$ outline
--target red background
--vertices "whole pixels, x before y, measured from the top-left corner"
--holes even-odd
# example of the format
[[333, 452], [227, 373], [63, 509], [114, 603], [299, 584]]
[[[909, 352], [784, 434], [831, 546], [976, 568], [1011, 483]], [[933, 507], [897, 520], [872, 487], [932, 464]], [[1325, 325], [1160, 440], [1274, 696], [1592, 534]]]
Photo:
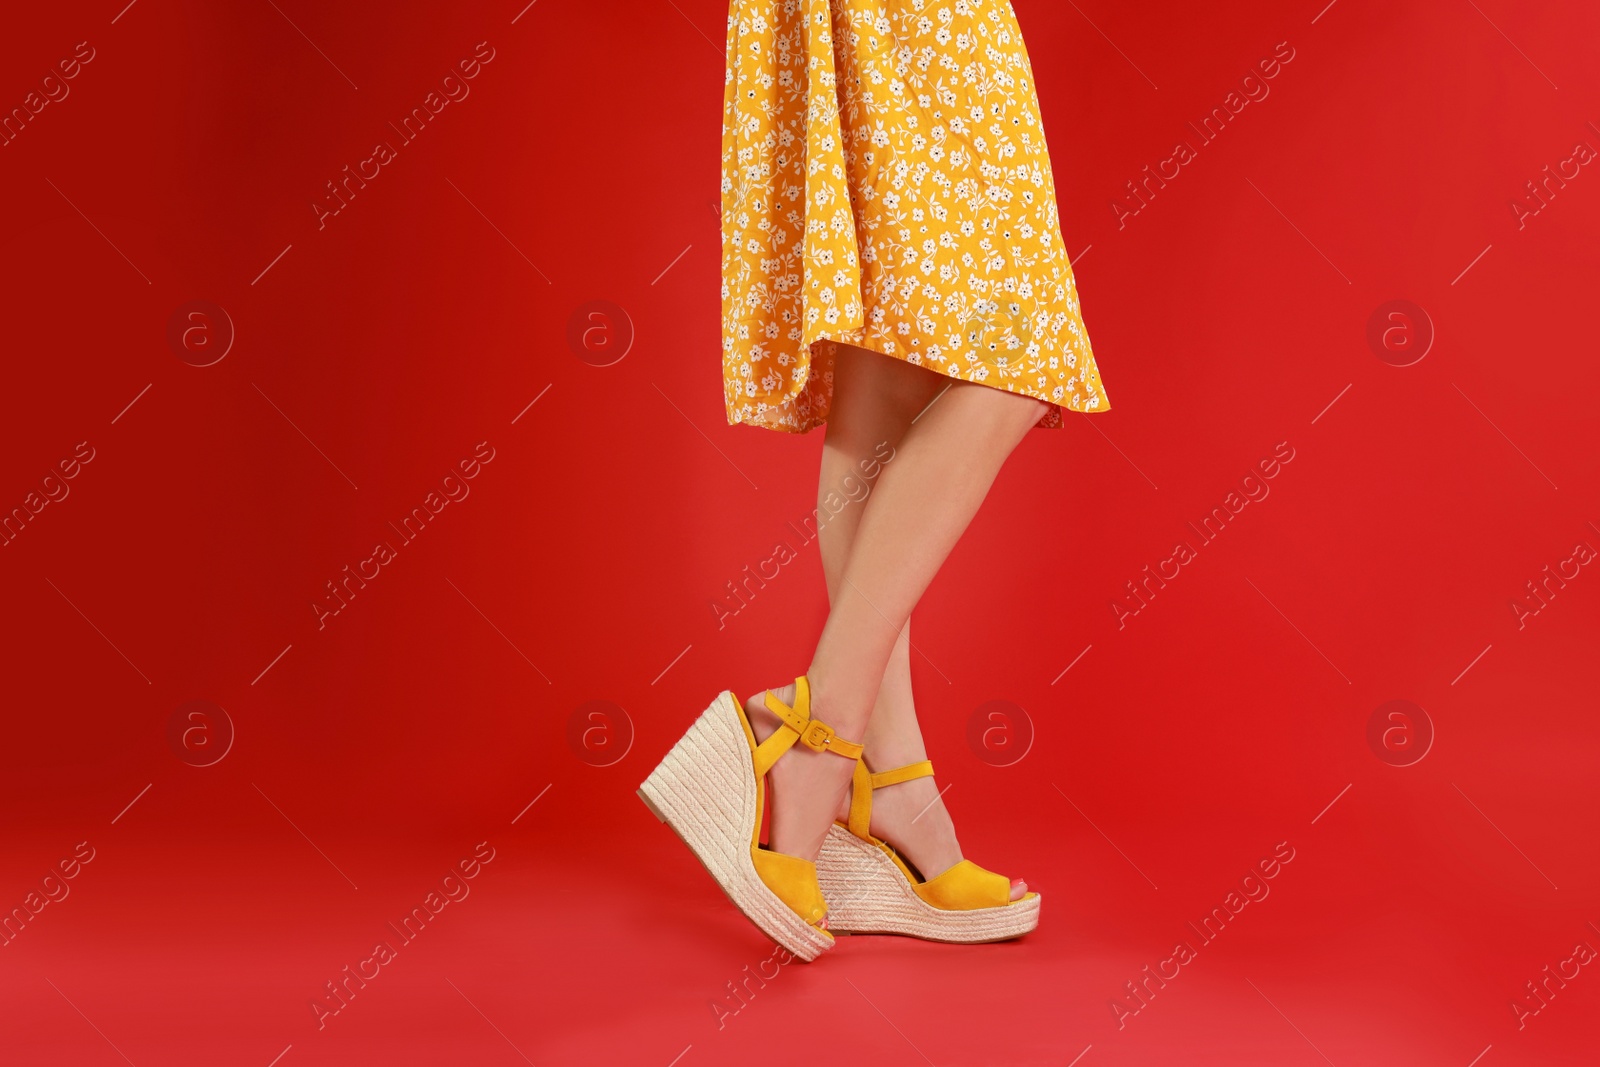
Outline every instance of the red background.
[[[1029, 435], [916, 614], [916, 680], [934, 758], [969, 855], [1044, 892], [1043, 925], [1023, 942], [975, 949], [855, 937], [813, 967], [789, 966], [731, 1015], [726, 984], [772, 951], [631, 792], [719, 688], [753, 691], [803, 670], [826, 606], [814, 545], [719, 630], [711, 603], [811, 510], [820, 440], [725, 426], [718, 366], [718, 214], [723, 0], [356, 6], [112, 2], [34, 7], [0, 38], [0, 107], [13, 108], [83, 39], [96, 56], [0, 153], [6, 346], [0, 504], [9, 514], [83, 440], [95, 456], [0, 552], [6, 710], [0, 906], [10, 911], [82, 840], [95, 857], [0, 953], [5, 1062], [65, 1064], [803, 1063], [818, 1054], [937, 1064], [1558, 1064], [1594, 1062], [1600, 979], [1585, 968], [1520, 1027], [1511, 1001], [1582, 943], [1600, 948], [1594, 704], [1600, 581], [1586, 566], [1520, 628], [1510, 602], [1582, 542], [1599, 547], [1592, 335], [1600, 181], [1587, 166], [1521, 227], [1509, 203], [1581, 141], [1598, 147], [1593, 6], [1509, 2], [1148, 5], [1020, 1], [1087, 321], [1115, 411]], [[495, 850], [470, 889], [320, 1029], [309, 1003], [484, 840]], [[1296, 853], [1258, 901], [1122, 1027], [1110, 1003], [1282, 841]], [[320, 230], [311, 203], [483, 40], [495, 51], [469, 88]], [[1110, 604], [1282, 441], [1295, 451], [1269, 488], [1121, 629]], [[1224, 132], [1120, 229], [1110, 202], [1285, 40], [1295, 56]], [[310, 605], [485, 440], [496, 458], [322, 630]], [[1368, 318], [1394, 298], [1425, 308], [1438, 336], [1420, 363], [1392, 367], [1367, 345]], [[1024, 707], [1036, 740], [1020, 763], [996, 768], [965, 741], [973, 709], [996, 698]], [[1420, 763], [1393, 767], [1366, 740], [1373, 710], [1395, 698], [1422, 706], [1437, 736]], [[168, 320], [192, 299], [222, 306], [238, 334], [223, 360], [195, 368], [167, 342]], [[573, 711], [592, 699], [619, 704], [637, 736], [620, 762], [597, 768], [566, 740]], [[596, 368], [567, 343], [568, 322], [591, 299], [619, 304], [636, 334], [625, 359]], [[237, 736], [219, 763], [191, 766], [168, 739], [174, 710], [195, 699], [220, 705]], [[194, 746], [222, 737], [214, 713]]]

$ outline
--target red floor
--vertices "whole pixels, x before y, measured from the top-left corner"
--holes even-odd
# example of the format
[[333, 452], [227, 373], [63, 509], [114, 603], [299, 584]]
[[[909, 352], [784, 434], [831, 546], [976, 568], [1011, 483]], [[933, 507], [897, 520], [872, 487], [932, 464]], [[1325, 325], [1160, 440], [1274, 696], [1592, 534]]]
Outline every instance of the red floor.
[[[663, 827], [629, 806], [593, 821], [593, 846], [554, 845], [557, 825], [597, 800], [558, 783], [513, 826], [508, 815], [478, 827], [493, 853], [473, 878], [447, 883], [453, 896], [409, 943], [397, 928], [477, 841], [304, 839], [242, 780], [206, 791], [171, 782], [145, 796], [114, 825], [95, 819], [95, 858], [10, 946], [0, 986], [12, 1011], [5, 1062], [99, 1064], [329, 1063], [670, 1063], [815, 1062], [801, 1035], [852, 1043], [852, 1057], [943, 1064], [1220, 1064], [1472, 1063], [1589, 1063], [1597, 1000], [1585, 967], [1519, 1029], [1507, 1004], [1596, 935], [1569, 884], [1554, 890], [1441, 778], [1409, 799], [1379, 772], [1359, 773], [1352, 789], [1312, 824], [1334, 791], [1278, 784], [1266, 812], [1197, 803], [1172, 817], [1186, 832], [1145, 828], [1118, 815], [1116, 795], [1078, 794], [1115, 846], [1039, 778], [1023, 783], [1018, 799], [1040, 832], [985, 849], [1008, 869], [1026, 869], [1047, 897], [1042, 927], [1022, 943], [955, 948], [886, 937], [850, 937], [815, 965], [782, 965]], [[1294, 850], [1275, 878], [1245, 883], [1256, 896], [1207, 944], [1195, 928], [1278, 842]], [[1531, 812], [1516, 834], [1563, 881], [1583, 882], [1577, 850], [1543, 840]], [[238, 811], [233, 834], [185, 833], [182, 813], [195, 804]], [[952, 801], [991, 788], [971, 770], [953, 778]], [[11, 849], [42, 869], [50, 849]], [[1143, 1007], [1127, 995], [1125, 983], [1148, 980]], [[1179, 940], [1194, 950], [1186, 964], [1169, 962]], [[372, 963], [378, 941], [392, 946], [388, 962]], [[1146, 967], [1177, 974], [1164, 984], [1146, 977]], [[1474, 800], [1506, 804], [1485, 785]]]
[[[632, 790], [716, 691], [776, 685], [802, 669], [825, 607], [809, 520], [820, 440], [725, 426], [718, 373], [717, 155], [724, 0], [391, 6], [113, 2], [43, 6], [0, 34], [0, 107], [28, 112], [0, 147], [0, 310], [0, 591], [6, 743], [0, 747], [0, 1063], [25, 1065], [642, 1064], [850, 1063], [1504, 1067], [1600, 1063], [1600, 728], [1596, 719], [1600, 514], [1593, 317], [1600, 201], [1596, 9], [1573, 3], [1060, 4], [1014, 0], [1035, 67], [1084, 313], [1114, 410], [1029, 436], [914, 616], [914, 676], [932, 754], [968, 854], [1043, 891], [1043, 925], [1020, 943], [966, 948], [852, 937], [814, 965], [783, 965]], [[327, 188], [435, 90], [457, 97], [335, 212]], [[1167, 183], [1131, 193], [1216, 106], [1238, 111]], [[749, 578], [782, 540], [797, 554], [774, 578]], [[1264, 56], [1292, 50], [1268, 84], [1250, 75]], [[445, 77], [478, 56], [469, 93]], [[603, 300], [608, 346], [585, 330]]]

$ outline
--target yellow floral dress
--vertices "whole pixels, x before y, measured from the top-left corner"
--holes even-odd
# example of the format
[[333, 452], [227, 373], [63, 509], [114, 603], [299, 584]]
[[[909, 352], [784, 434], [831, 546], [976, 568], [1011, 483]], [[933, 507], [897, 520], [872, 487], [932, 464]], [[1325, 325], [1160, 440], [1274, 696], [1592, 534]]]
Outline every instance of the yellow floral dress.
[[1052, 404], [1039, 426], [1060, 426], [1062, 408], [1093, 413], [1110, 409], [1083, 321], [1057, 214], [1053, 179], [1029, 61], [1010, 0], [732, 0], [728, 27], [722, 174], [723, 367], [728, 421], [799, 433], [827, 421], [837, 342], [865, 348], [956, 378], [1037, 397]]

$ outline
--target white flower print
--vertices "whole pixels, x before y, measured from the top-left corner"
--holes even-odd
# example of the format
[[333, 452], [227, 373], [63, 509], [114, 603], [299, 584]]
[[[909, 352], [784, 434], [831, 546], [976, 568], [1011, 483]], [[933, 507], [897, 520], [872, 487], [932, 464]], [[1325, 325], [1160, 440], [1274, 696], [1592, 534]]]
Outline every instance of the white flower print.
[[1031, 70], [1009, 0], [731, 0], [723, 134], [723, 355], [728, 419], [790, 432], [808, 431], [829, 416], [836, 344], [852, 344], [986, 386], [1030, 394], [1053, 405], [1038, 425], [1059, 426], [1062, 412], [1108, 410], [1064, 247]]

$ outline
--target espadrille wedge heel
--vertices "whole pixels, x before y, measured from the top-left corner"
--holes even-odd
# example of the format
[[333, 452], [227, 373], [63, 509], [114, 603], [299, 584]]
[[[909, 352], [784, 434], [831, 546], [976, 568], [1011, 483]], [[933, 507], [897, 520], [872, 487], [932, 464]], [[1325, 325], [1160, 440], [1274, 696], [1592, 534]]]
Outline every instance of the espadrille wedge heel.
[[840, 933], [890, 933], [943, 942], [972, 943], [1006, 940], [1026, 934], [1037, 926], [1041, 904], [1040, 895], [1033, 891], [1011, 902], [1009, 880], [965, 859], [933, 878], [922, 879], [888, 844], [869, 833], [872, 790], [934, 774], [930, 760], [874, 775], [859, 761], [854, 776], [848, 823], [831, 826], [816, 864], [823, 894], [833, 905], [829, 915], [829, 927]]
[[794, 956], [808, 963], [833, 945], [833, 936], [816, 924], [830, 918], [814, 862], [761, 847], [759, 836], [766, 801], [766, 771], [797, 742], [819, 752], [830, 752], [858, 762], [862, 745], [838, 737], [828, 725], [810, 717], [808, 681], [797, 677], [795, 704], [787, 707], [769, 691], [765, 703], [781, 723], [759, 746], [741, 703], [730, 691], [722, 691], [637, 790], [647, 807], [682, 838], [735, 905], [766, 934]]

